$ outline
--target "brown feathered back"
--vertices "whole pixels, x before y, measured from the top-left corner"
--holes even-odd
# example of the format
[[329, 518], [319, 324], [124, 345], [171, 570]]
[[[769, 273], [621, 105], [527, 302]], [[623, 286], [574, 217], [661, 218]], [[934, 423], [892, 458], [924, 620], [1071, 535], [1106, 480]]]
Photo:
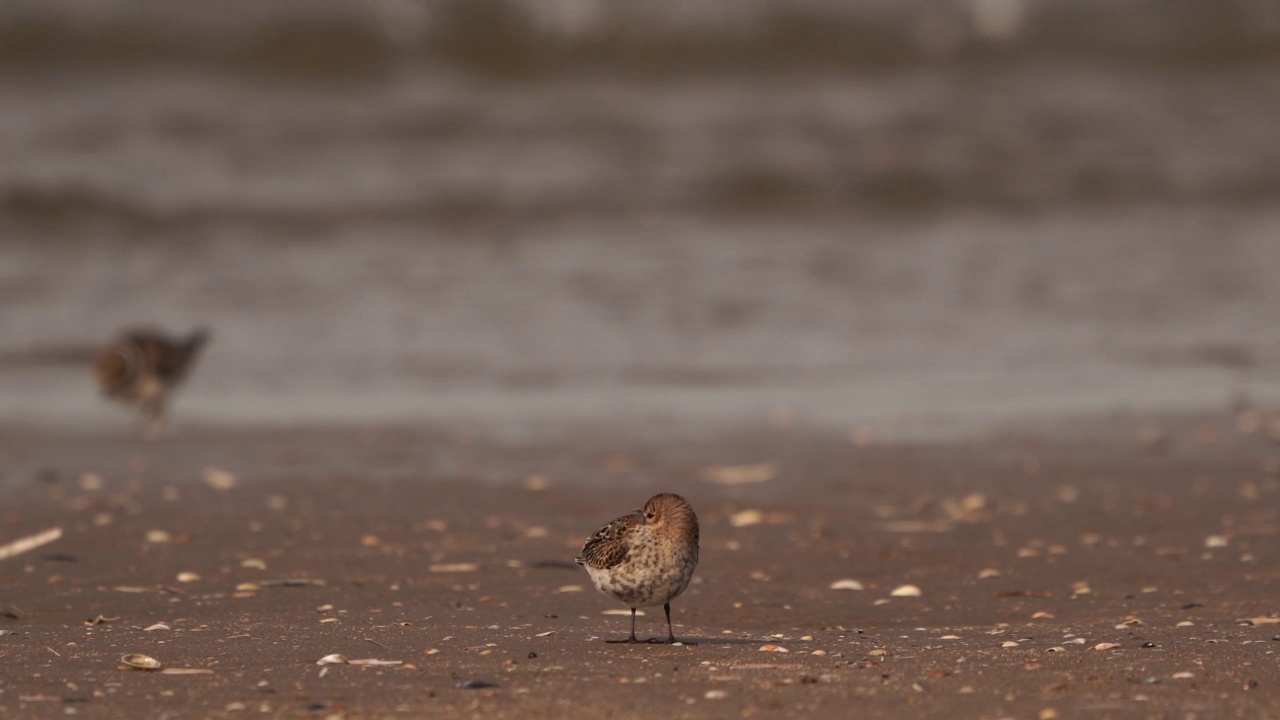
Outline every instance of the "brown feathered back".
[[627, 560], [630, 545], [622, 540], [637, 527], [644, 524], [644, 518], [638, 510], [615, 519], [601, 528], [587, 540], [579, 557], [575, 558], [576, 563], [599, 569], [605, 569], [619, 565]]
[[[155, 330], [134, 330], [123, 333], [121, 337], [104, 348], [95, 359], [94, 372], [101, 391], [107, 396], [127, 401], [139, 399], [157, 390], [161, 391], [180, 382], [190, 370], [203, 346], [208, 342], [209, 332], [201, 327], [186, 338], [175, 339]], [[159, 384], [157, 388], [146, 387]]]

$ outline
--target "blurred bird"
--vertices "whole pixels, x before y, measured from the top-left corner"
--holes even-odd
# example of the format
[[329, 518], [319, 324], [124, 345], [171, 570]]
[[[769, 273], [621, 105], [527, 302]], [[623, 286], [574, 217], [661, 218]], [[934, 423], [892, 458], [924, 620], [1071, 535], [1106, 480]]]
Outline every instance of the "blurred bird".
[[[629, 638], [610, 642], [636, 643], [635, 621], [637, 608], [663, 605], [668, 625], [668, 643], [676, 643], [671, 624], [670, 602], [686, 589], [697, 565], [699, 552], [699, 526], [696, 514], [685, 499], [676, 494], [662, 493], [649, 498], [643, 509], [622, 516], [607, 524], [589, 538], [576, 562], [585, 566], [597, 590], [619, 600], [631, 608], [631, 632]], [[648, 642], [663, 642], [656, 638]]]
[[168, 396], [189, 372], [197, 356], [210, 337], [207, 329], [199, 328], [184, 338], [172, 338], [159, 331], [144, 329], [127, 331], [100, 351], [94, 361], [94, 371], [100, 390], [105, 397], [124, 404], [137, 406], [141, 411], [144, 423], [143, 436], [153, 440], [163, 432], [167, 414]]

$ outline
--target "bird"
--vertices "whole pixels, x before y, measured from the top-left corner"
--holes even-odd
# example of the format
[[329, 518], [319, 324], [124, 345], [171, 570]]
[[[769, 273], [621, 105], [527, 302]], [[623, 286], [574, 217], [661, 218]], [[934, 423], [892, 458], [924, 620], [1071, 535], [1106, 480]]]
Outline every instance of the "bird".
[[143, 436], [152, 440], [164, 431], [169, 395], [190, 371], [201, 350], [210, 339], [210, 332], [201, 326], [185, 337], [175, 338], [153, 329], [136, 329], [124, 331], [98, 352], [93, 364], [93, 371], [100, 391], [104, 397], [123, 404], [137, 406], [143, 415]]
[[[631, 608], [631, 633], [627, 639], [606, 641], [620, 643], [636, 643], [636, 609], [663, 605], [668, 625], [667, 643], [677, 642], [672, 629], [670, 602], [687, 588], [698, 562], [699, 552], [699, 523], [694, 510], [682, 496], [671, 493], [660, 493], [650, 498], [642, 508], [621, 516], [603, 526], [587, 540], [575, 562], [584, 566], [597, 590], [622, 602]], [[648, 642], [664, 642], [654, 637]]]

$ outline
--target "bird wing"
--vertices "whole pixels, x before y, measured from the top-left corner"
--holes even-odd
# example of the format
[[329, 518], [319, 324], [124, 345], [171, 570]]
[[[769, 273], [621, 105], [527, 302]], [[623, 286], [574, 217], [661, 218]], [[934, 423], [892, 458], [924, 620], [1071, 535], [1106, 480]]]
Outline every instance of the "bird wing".
[[601, 528], [587, 540], [579, 557], [574, 559], [577, 563], [598, 569], [607, 569], [625, 562], [629, 554], [630, 546], [628, 538], [639, 525], [643, 524], [643, 516], [637, 511], [615, 519]]

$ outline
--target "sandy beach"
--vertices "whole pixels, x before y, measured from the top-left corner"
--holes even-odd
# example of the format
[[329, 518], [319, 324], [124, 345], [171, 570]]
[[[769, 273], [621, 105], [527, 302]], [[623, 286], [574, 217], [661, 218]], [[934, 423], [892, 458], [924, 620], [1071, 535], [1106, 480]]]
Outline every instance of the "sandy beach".
[[[512, 444], [466, 430], [382, 427], [252, 431], [188, 428], [152, 445], [119, 433], [6, 428], [1, 440], [4, 539], [61, 526], [63, 538], [0, 564], [0, 652], [9, 671], [0, 689], [0, 710], [8, 716], [289, 717], [768, 717], [1179, 718], [1272, 715], [1280, 711], [1275, 652], [1280, 643], [1277, 494], [1280, 490], [1280, 447], [1270, 415], [1249, 411], [1235, 415], [1115, 417], [943, 443], [880, 443], [870, 427], [853, 439], [802, 426], [743, 428], [732, 433], [657, 445], [587, 432], [560, 442]], [[625, 636], [627, 612], [596, 592], [572, 558], [594, 528], [660, 489], [689, 497], [703, 522], [702, 561], [690, 590], [672, 605], [679, 645], [608, 646], [604, 638]], [[119, 660], [132, 652], [154, 657], [174, 673], [128, 669]], [[640, 618], [642, 638], [663, 633], [661, 611]], [[316, 665], [332, 653], [354, 663]]]

